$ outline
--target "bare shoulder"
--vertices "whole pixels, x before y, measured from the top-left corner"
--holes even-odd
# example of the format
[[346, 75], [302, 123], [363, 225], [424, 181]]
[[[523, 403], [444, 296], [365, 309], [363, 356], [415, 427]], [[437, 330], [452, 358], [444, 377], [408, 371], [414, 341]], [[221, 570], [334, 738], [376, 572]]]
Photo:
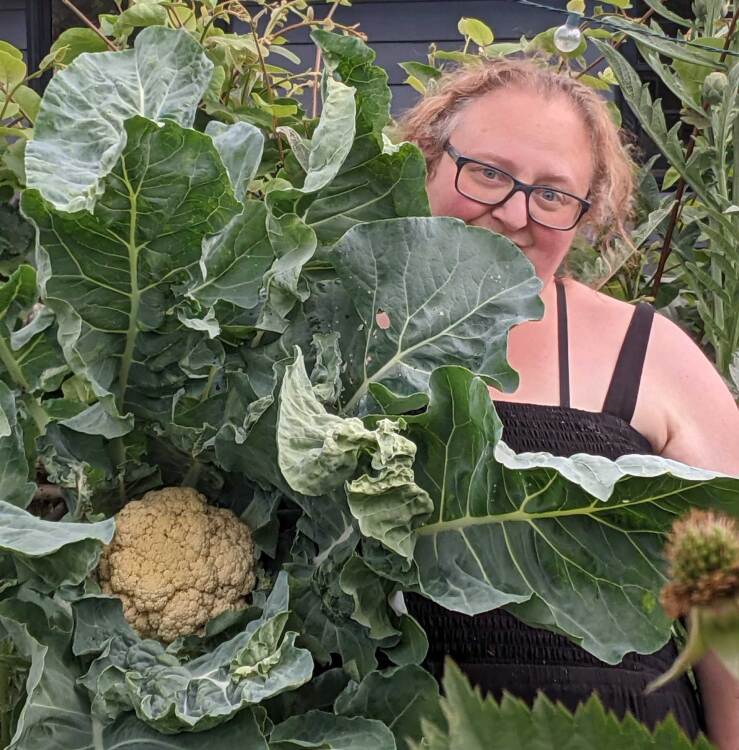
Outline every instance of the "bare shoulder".
[[[715, 367], [689, 335], [673, 322], [657, 313], [654, 318], [643, 370], [638, 401], [632, 425], [646, 436], [661, 455], [690, 464], [733, 474], [739, 474], [739, 411], [731, 393]], [[586, 320], [592, 337], [590, 345], [612, 366], [634, 311], [634, 306], [593, 290], [578, 282], [567, 281], [568, 310], [572, 308], [572, 319]]]
[[650, 388], [660, 393], [665, 407], [668, 436], [662, 455], [694, 465], [739, 475], [739, 410], [729, 389], [712, 363], [689, 335], [673, 322], [658, 313], [654, 321], [644, 373], [650, 379]]

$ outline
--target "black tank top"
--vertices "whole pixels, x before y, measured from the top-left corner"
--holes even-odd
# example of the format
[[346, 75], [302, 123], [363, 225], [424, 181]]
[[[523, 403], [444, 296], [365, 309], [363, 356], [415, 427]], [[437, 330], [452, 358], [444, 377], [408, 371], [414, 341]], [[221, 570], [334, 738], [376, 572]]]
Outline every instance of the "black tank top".
[[[445, 656], [451, 656], [475, 686], [499, 699], [505, 690], [531, 704], [539, 690], [572, 710], [596, 691], [606, 707], [622, 717], [627, 711], [651, 728], [670, 712], [691, 738], [703, 729], [703, 718], [696, 693], [686, 676], [649, 695], [644, 694], [645, 685], [669, 668], [678, 652], [673, 641], [652, 655], [627, 654], [620, 665], [608, 666], [565, 637], [545, 630], [530, 627], [502, 609], [470, 616], [450, 611], [419, 595], [407, 592], [404, 598], [409, 611], [427, 631], [430, 649], [424, 666], [440, 680]], [[503, 440], [517, 452], [544, 451], [565, 457], [581, 452], [615, 458], [628, 454], [654, 454], [649, 441], [631, 426], [654, 312], [652, 307], [643, 303], [636, 306], [623, 343], [601, 413], [570, 408], [567, 315], [564, 285], [557, 283], [557, 294], [560, 406], [499, 402], [495, 405], [504, 427]]]

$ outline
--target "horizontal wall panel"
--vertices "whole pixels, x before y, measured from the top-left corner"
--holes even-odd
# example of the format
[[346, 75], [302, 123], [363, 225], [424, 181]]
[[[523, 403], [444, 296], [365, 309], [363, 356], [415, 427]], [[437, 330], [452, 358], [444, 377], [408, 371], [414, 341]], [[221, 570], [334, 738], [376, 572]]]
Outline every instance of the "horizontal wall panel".
[[23, 7], [10, 9], [0, 5], [0, 40], [6, 41], [24, 51], [27, 45], [26, 30], [26, 12]]
[[[463, 0], [459, 2], [435, 2], [431, 0], [384, 2], [369, 0], [348, 7], [340, 6], [334, 14], [335, 21], [347, 25], [359, 24], [360, 30], [367, 34], [370, 44], [381, 42], [448, 41], [462, 42], [457, 30], [457, 21], [464, 16], [480, 18], [490, 25], [498, 38], [518, 38], [523, 34], [531, 35], [564, 21], [564, 15], [512, 2], [502, 2], [486, 0]], [[308, 33], [290, 35], [291, 42], [307, 41]], [[551, 5], [564, 8], [566, 4], [565, 0], [551, 0]], [[316, 6], [316, 17], [324, 16], [327, 11]]]

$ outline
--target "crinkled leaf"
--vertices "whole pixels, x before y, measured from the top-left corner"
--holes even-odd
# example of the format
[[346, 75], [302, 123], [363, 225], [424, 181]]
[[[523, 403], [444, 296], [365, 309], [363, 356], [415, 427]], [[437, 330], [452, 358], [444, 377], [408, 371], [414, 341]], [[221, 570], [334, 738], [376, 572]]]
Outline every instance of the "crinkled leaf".
[[[141, 720], [165, 734], [207, 730], [225, 722], [246, 707], [306, 683], [312, 675], [313, 662], [309, 652], [294, 645], [296, 633], [284, 631], [288, 610], [288, 587], [286, 574], [280, 573], [261, 616], [247, 624], [243, 631], [197, 658], [181, 663], [158, 642], [132, 638], [119, 628], [108, 642], [104, 638], [110, 627], [110, 617], [117, 617], [117, 612], [107, 614], [97, 627], [98, 633], [88, 623], [75, 645], [77, 650], [88, 652], [93, 648], [103, 646], [102, 654], [93, 662], [82, 683], [90, 693], [94, 708], [105, 721], [114, 718], [131, 706]], [[89, 607], [81, 613], [91, 614]]]
[[378, 539], [391, 549], [408, 558], [412, 552], [412, 530], [432, 509], [427, 493], [415, 484], [412, 469], [416, 446], [398, 432], [396, 425], [388, 420], [381, 420], [375, 430], [368, 430], [358, 418], [343, 418], [329, 413], [317, 399], [304, 368], [302, 354], [298, 351], [294, 362], [287, 366], [280, 393], [277, 433], [278, 460], [281, 472], [292, 489], [304, 495], [320, 495], [338, 487], [353, 475], [362, 454], [370, 454], [371, 461], [365, 473], [347, 484], [347, 495], [350, 508], [364, 534]]
[[137, 114], [155, 121], [171, 120], [185, 127], [192, 127], [197, 106], [209, 82], [213, 66], [198, 43], [185, 31], [154, 27], [139, 33], [132, 50], [81, 55], [54, 77], [47, 88], [35, 126], [33, 139], [26, 151], [27, 186], [38, 189], [43, 197], [61, 211], [92, 210], [98, 196], [106, 190], [101, 181], [116, 165], [126, 146], [128, 135], [123, 122]]
[[288, 484], [296, 491], [308, 495], [320, 495], [343, 484], [355, 471], [360, 451], [369, 451], [376, 446], [375, 435], [357, 418], [346, 419], [328, 412], [317, 399], [305, 370], [302, 353], [297, 349], [294, 362], [287, 366], [280, 391], [279, 410], [277, 425], [277, 442], [279, 467]]
[[130, 713], [109, 724], [103, 724], [91, 714], [90, 705], [76, 684], [81, 666], [72, 659], [69, 650], [71, 623], [68, 615], [61, 605], [49, 599], [43, 604], [6, 600], [0, 604], [0, 627], [10, 636], [20, 652], [32, 662], [26, 683], [27, 699], [8, 750], [48, 750], [53, 747], [68, 750], [123, 750], [134, 747], [138, 750], [194, 750], [205, 745], [222, 750], [267, 750], [267, 745], [254, 713], [248, 710], [242, 712], [230, 722], [205, 734], [186, 733], [168, 737], [150, 728]]
[[339, 342], [340, 337], [338, 333], [314, 334], [312, 344], [316, 354], [315, 364], [309, 378], [313, 386], [313, 390], [319, 400], [325, 404], [335, 404], [341, 392], [341, 373], [343, 362]]
[[407, 417], [409, 434], [418, 446], [416, 480], [433, 498], [434, 510], [426, 525], [416, 531], [415, 557], [422, 593], [446, 607], [470, 614], [536, 598], [547, 621], [536, 622], [537, 613], [528, 607], [524, 612], [526, 620], [567, 634], [600, 659], [615, 664], [629, 651], [651, 653], [669, 638], [670, 623], [657, 603], [663, 580], [662, 538], [675, 518], [692, 506], [715, 507], [736, 515], [739, 481], [654, 456], [625, 456], [614, 461], [582, 453], [566, 459], [543, 453], [515, 454], [498, 439], [500, 425], [484, 383], [462, 368], [442, 367], [431, 376], [431, 401], [425, 414]]

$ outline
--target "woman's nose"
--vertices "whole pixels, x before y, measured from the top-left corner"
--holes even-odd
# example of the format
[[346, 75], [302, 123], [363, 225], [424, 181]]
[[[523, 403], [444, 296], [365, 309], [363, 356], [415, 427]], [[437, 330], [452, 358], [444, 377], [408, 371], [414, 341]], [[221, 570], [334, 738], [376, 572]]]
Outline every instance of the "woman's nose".
[[527, 225], [528, 221], [528, 217], [526, 195], [521, 191], [513, 194], [506, 202], [491, 209], [491, 216], [503, 224], [506, 231], [515, 231], [521, 229]]

